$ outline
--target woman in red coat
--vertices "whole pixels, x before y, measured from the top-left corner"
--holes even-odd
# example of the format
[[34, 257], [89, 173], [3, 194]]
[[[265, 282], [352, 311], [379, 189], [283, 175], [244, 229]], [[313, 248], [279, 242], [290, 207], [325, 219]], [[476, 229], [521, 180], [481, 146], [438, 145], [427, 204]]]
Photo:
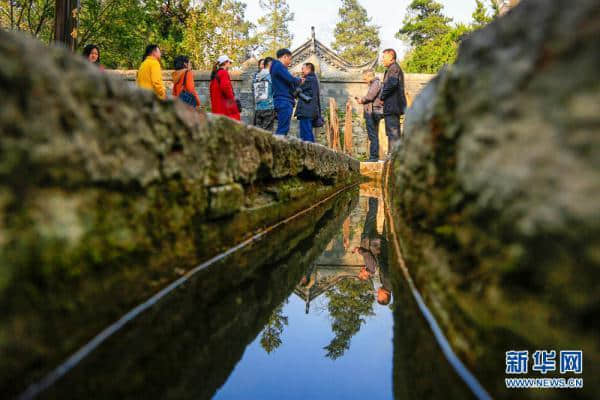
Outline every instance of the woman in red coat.
[[228, 70], [231, 68], [232, 62], [227, 56], [220, 56], [212, 71], [210, 85], [210, 92], [212, 109], [212, 113], [224, 115], [236, 120], [240, 121], [240, 111], [238, 108], [231, 82]]

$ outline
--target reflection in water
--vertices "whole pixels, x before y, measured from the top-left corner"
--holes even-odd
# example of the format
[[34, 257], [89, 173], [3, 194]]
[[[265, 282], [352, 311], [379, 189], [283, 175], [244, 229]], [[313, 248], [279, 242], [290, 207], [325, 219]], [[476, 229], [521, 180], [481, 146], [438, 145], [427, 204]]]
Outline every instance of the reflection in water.
[[281, 336], [285, 325], [288, 325], [288, 317], [282, 314], [284, 304], [280, 304], [272, 314], [261, 334], [260, 343], [264, 350], [269, 354], [279, 347], [282, 343]]
[[353, 336], [358, 333], [361, 327], [366, 321], [364, 317], [376, 315], [373, 311], [373, 305], [372, 286], [368, 282], [351, 279], [347, 279], [338, 283], [327, 291], [326, 295], [328, 299], [328, 311], [332, 322], [331, 329], [335, 336], [328, 345], [323, 348], [327, 351], [326, 357], [330, 358], [334, 360], [344, 355], [344, 352], [350, 348], [350, 342]]
[[402, 282], [393, 257], [389, 257], [383, 203], [374, 193], [359, 198], [357, 191], [349, 191], [274, 232], [266, 239], [232, 255], [199, 274], [110, 338], [61, 380], [43, 394], [42, 398], [69, 399], [157, 398], [164, 399], [307, 399], [358, 398], [383, 399], [468, 398], [469, 394], [448, 365]]
[[[384, 265], [387, 259], [382, 252], [385, 248], [384, 225], [378, 199], [374, 197], [361, 197], [357, 206], [344, 221], [340, 231], [332, 238], [323, 251], [304, 272], [289, 298], [275, 309], [261, 333], [248, 347], [226, 383], [215, 395], [215, 399], [241, 399], [348, 398], [367, 397], [371, 399], [388, 399], [392, 397], [392, 312], [390, 308], [391, 288]], [[387, 291], [387, 299], [377, 298], [380, 291]], [[368, 271], [367, 277], [362, 271]]]
[[[351, 340], [360, 330], [362, 325], [368, 322], [366, 318], [374, 316], [373, 306], [374, 292], [380, 305], [388, 305], [391, 299], [391, 286], [387, 277], [387, 268], [380, 267], [384, 258], [381, 252], [384, 236], [377, 231], [377, 223], [379, 200], [375, 197], [361, 197], [359, 207], [343, 222], [341, 238], [337, 234], [327, 246], [327, 250], [304, 274], [295, 290], [295, 294], [306, 301], [305, 314], [309, 314], [311, 301], [324, 294], [326, 301], [326, 307], [331, 323], [331, 330], [335, 337], [324, 348], [327, 357], [333, 360], [340, 358], [350, 347]], [[288, 324], [288, 317], [282, 314], [283, 303], [272, 314], [261, 335], [260, 344], [266, 352], [270, 353], [281, 345], [281, 336], [284, 326]], [[351, 236], [356, 231], [362, 228], [359, 246], [350, 251]], [[344, 265], [353, 254], [359, 254], [364, 265], [358, 266], [354, 264]], [[320, 264], [320, 260], [330, 264], [336, 259], [335, 266]], [[364, 217], [365, 205], [368, 211]]]
[[350, 190], [274, 231], [267, 238], [234, 254], [196, 275], [185, 284], [148, 310], [107, 340], [96, 350], [41, 396], [50, 399], [188, 399], [208, 399], [225, 382], [249, 343], [259, 336], [273, 312], [289, 295], [306, 270], [322, 252], [333, 235], [340, 230], [343, 222], [358, 200], [358, 191]]

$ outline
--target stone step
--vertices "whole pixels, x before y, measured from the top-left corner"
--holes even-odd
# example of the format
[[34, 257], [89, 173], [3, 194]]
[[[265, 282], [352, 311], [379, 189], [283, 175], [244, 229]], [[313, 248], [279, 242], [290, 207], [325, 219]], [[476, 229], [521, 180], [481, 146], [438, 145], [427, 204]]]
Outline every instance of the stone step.
[[380, 161], [376, 162], [360, 162], [360, 172], [362, 175], [375, 180], [381, 180], [383, 173], [384, 161]]

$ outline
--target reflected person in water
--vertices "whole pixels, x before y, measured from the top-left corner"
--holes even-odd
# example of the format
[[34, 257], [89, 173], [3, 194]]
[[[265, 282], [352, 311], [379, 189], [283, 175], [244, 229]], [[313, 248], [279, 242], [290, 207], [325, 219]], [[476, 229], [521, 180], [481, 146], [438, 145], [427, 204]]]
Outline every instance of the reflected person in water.
[[363, 258], [365, 264], [358, 274], [358, 278], [363, 281], [367, 281], [379, 270], [380, 281], [375, 283], [378, 304], [387, 305], [391, 302], [391, 283], [389, 279], [389, 274], [386, 256], [387, 254], [385, 236], [379, 234], [376, 229], [376, 219], [378, 210], [379, 202], [378, 198], [369, 197], [368, 204], [368, 209], [362, 234], [361, 235], [361, 246], [354, 249], [354, 253], [358, 252]]

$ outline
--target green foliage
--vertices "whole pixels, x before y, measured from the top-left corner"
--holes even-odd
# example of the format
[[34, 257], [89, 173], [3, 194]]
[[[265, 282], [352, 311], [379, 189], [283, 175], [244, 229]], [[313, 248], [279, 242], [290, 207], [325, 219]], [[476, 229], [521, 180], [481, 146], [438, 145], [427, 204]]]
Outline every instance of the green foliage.
[[[101, 63], [110, 68], [137, 68], [142, 60], [143, 51], [148, 44], [155, 43], [160, 46], [163, 56], [163, 67], [170, 68], [176, 55], [185, 54], [190, 56], [196, 68], [209, 68], [219, 55], [228, 54], [234, 61], [243, 62], [255, 46], [254, 42], [250, 35], [253, 25], [245, 19], [245, 4], [236, 0], [209, 0], [200, 2], [192, 0], [81, 0], [78, 28], [77, 51], [80, 52], [85, 45], [93, 43], [99, 46], [101, 54]], [[19, 1], [0, 0], [0, 28], [25, 31], [48, 43], [52, 41], [55, 2], [51, 0]]]
[[110, 68], [137, 68], [141, 60], [146, 45], [152, 40], [158, 39], [157, 32], [151, 22], [158, 13], [158, 2], [148, 1], [144, 2], [115, 0], [102, 1], [98, 0], [82, 0], [79, 19], [78, 52], [87, 44], [94, 43], [100, 48], [102, 64]]
[[283, 304], [281, 304], [272, 314], [262, 332], [260, 343], [264, 350], [269, 354], [278, 348], [282, 344], [281, 335], [283, 333], [284, 327], [288, 325], [288, 317], [283, 314]]
[[452, 20], [443, 14], [443, 5], [433, 0], [413, 0], [408, 7], [408, 11], [402, 27], [396, 36], [408, 41], [411, 47], [401, 64], [405, 72], [420, 73], [437, 73], [444, 65], [453, 63], [457, 56], [459, 44], [463, 38], [471, 32], [488, 24], [498, 12], [497, 6], [493, 0], [489, 0], [492, 12], [488, 15], [488, 8], [482, 0], [475, 0], [476, 8], [472, 15], [473, 21], [470, 25], [459, 24], [455, 25], [451, 24]]
[[434, 0], [413, 0], [407, 9], [407, 14], [403, 22], [403, 26], [396, 35], [397, 38], [407, 40], [413, 47], [420, 46], [437, 37], [446, 34], [450, 29], [450, 23], [452, 19], [445, 16], [442, 11], [443, 5]]
[[379, 27], [371, 23], [371, 19], [368, 15], [366, 9], [359, 4], [357, 0], [342, 0], [342, 5], [339, 10], [339, 14], [340, 20], [335, 27], [334, 34], [335, 40], [332, 45], [333, 49], [340, 53], [341, 57], [354, 64], [362, 64], [372, 60], [377, 56], [377, 52], [380, 45], [379, 31]]
[[462, 24], [452, 28], [444, 34], [433, 38], [422, 45], [412, 48], [405, 56], [401, 64], [404, 71], [411, 73], [437, 73], [444, 65], [453, 63], [457, 56], [458, 48], [461, 37], [470, 31], [469, 27]]
[[43, 41], [49, 43], [53, 38], [53, 25], [55, 5], [55, 0], [34, 0], [28, 1], [0, 0], [0, 29], [23, 31], [29, 33]]
[[250, 33], [255, 26], [245, 19], [245, 13], [246, 5], [240, 1], [234, 0], [208, 0], [204, 10], [190, 10], [183, 36], [182, 51], [190, 57], [195, 69], [210, 69], [220, 55], [226, 54], [238, 65], [247, 59], [249, 55], [256, 46], [256, 39], [252, 37]]
[[372, 291], [373, 289], [370, 281], [365, 282], [357, 280], [352, 280], [348, 279], [342, 281], [325, 293], [329, 300], [328, 307], [329, 314], [332, 319], [332, 330], [335, 336], [328, 345], [324, 348], [327, 352], [326, 356], [334, 360], [342, 356], [349, 349], [351, 340], [354, 335], [359, 332], [362, 325], [366, 322], [365, 317], [374, 315], [373, 306], [374, 297]]
[[492, 7], [492, 14], [488, 15], [488, 11], [483, 1], [481, 0], [475, 0], [476, 4], [476, 8], [472, 15], [473, 20], [472, 27], [474, 29], [478, 29], [490, 23], [498, 13], [498, 7], [495, 1], [489, 0]]
[[294, 21], [294, 13], [290, 12], [289, 6], [286, 0], [260, 0], [259, 5], [267, 13], [258, 19], [258, 23], [260, 28], [256, 38], [256, 43], [260, 43], [259, 53], [264, 57], [269, 56], [274, 57], [278, 49], [285, 48], [290, 48], [293, 39], [293, 35], [289, 30], [289, 22]]

